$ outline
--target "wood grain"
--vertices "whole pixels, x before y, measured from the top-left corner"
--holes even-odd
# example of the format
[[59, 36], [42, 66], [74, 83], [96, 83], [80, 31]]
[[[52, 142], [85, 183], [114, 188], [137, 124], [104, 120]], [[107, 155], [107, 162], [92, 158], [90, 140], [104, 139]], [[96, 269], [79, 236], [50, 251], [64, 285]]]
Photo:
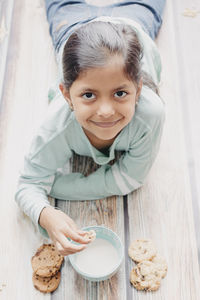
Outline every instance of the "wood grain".
[[[127, 197], [114, 197], [93, 201], [70, 202], [60, 201], [55, 203], [74, 219], [80, 227], [87, 225], [104, 224], [118, 233], [125, 246], [125, 251], [132, 240], [141, 237], [149, 237], [153, 239], [160, 253], [167, 259], [169, 270], [158, 291], [154, 293], [137, 292], [131, 285], [128, 277], [133, 264], [126, 253], [124, 262], [119, 272], [110, 280], [99, 283], [92, 283], [84, 280], [74, 272], [67, 258], [62, 269], [62, 277], [60, 287], [51, 295], [44, 295], [34, 289], [32, 282], [32, 270], [30, 262], [31, 257], [44, 240], [35, 230], [31, 222], [17, 207], [14, 201], [17, 181], [23, 158], [32, 138], [43, 119], [48, 106], [47, 95], [48, 89], [57, 76], [57, 68], [44, 7], [44, 1], [13, 0], [0, 2], [0, 18], [5, 17], [5, 23], [8, 33], [0, 46], [1, 61], [0, 66], [0, 94], [1, 98], [0, 117], [0, 182], [1, 198], [0, 221], [0, 267], [0, 288], [2, 283], [7, 284], [0, 293], [0, 299], [5, 300], [37, 299], [82, 300], [119, 300], [124, 299], [199, 300], [199, 283], [198, 250], [200, 250], [199, 223], [200, 190], [198, 180], [200, 176], [199, 103], [199, 83], [200, 73], [199, 62], [200, 42], [197, 30], [200, 24], [200, 14], [193, 18], [183, 16], [183, 9], [195, 7], [199, 10], [199, 1], [180, 0], [174, 1], [168, 0], [165, 11], [164, 20], [157, 42], [161, 55], [163, 67], [161, 95], [166, 102], [166, 124], [159, 154], [144, 186]], [[93, 163], [75, 156], [71, 164], [73, 170], [94, 171], [96, 167]], [[108, 4], [111, 1], [87, 0], [91, 3]]]
[[[199, 233], [200, 223], [200, 187], [199, 183], [200, 173], [200, 134], [199, 136], [200, 129], [199, 114], [200, 80], [199, 73], [200, 65], [200, 61], [198, 57], [200, 49], [200, 36], [197, 29], [200, 28], [200, 3], [195, 0], [189, 1], [183, 0], [185, 1], [176, 1], [172, 2], [172, 9], [174, 13], [173, 21], [175, 30], [176, 56], [178, 67], [179, 87], [180, 99], [181, 99], [180, 103], [182, 114], [183, 123], [182, 123], [185, 141], [186, 155], [191, 188], [193, 212], [196, 231], [196, 238], [197, 242], [199, 263], [200, 263], [200, 237]], [[187, 8], [197, 13], [195, 17], [188, 17], [183, 14]]]
[[3, 93], [4, 77], [6, 69], [7, 57], [9, 40], [12, 23], [12, 16], [13, 12], [14, 0], [7, 1], [3, 0], [0, 3], [0, 58], [1, 56], [0, 63], [0, 103], [1, 105], [2, 93]]
[[[182, 79], [187, 72], [187, 69], [182, 70], [182, 76], [180, 76], [180, 67], [178, 57], [180, 53], [176, 51], [175, 45], [177, 44], [176, 37], [175, 17], [171, 13], [173, 10], [174, 2], [168, 2], [165, 12], [164, 23], [157, 42], [159, 48], [162, 56], [163, 68], [161, 90], [161, 94], [166, 104], [166, 122], [159, 154], [143, 187], [128, 196], [128, 206], [129, 216], [130, 238], [132, 240], [145, 237], [150, 238], [154, 241], [160, 254], [166, 258], [168, 265], [168, 274], [162, 281], [160, 289], [153, 295], [154, 299], [198, 299], [199, 281], [200, 279], [197, 252], [197, 247], [192, 206], [192, 199], [190, 181], [187, 167], [185, 139], [183, 128], [188, 125], [183, 123], [182, 107], [185, 103], [182, 92], [185, 88]], [[145, 295], [133, 289], [132, 294], [133, 300], [137, 294], [137, 299], [152, 299], [150, 294]], [[175, 13], [177, 17], [183, 12], [183, 7], [179, 7], [179, 11]], [[130, 262], [131, 268], [134, 264]], [[169, 42], [166, 48], [166, 41]]]
[[[124, 244], [124, 218], [123, 197], [109, 197], [111, 198], [89, 201], [63, 201], [57, 200], [56, 205], [70, 216], [80, 228], [92, 225], [102, 225], [108, 227], [118, 234]], [[74, 271], [67, 258], [66, 258], [64, 267], [63, 267], [62, 272], [61, 287], [53, 293], [52, 300], [61, 299], [63, 291], [64, 291], [64, 299], [92, 299], [104, 299], [102, 300], [111, 299], [117, 299], [115, 300], [125, 299], [126, 293], [126, 283], [124, 275], [125, 273], [125, 265], [124, 261], [118, 273], [110, 279], [102, 282], [97, 283], [89, 282], [84, 279]], [[79, 172], [85, 175], [88, 175], [96, 170], [99, 166], [95, 164], [91, 158], [84, 157], [74, 154], [73, 158], [71, 162], [72, 172]], [[117, 153], [116, 159], [120, 158], [120, 153]]]
[[[1, 198], [0, 221], [0, 234], [1, 238], [0, 247], [0, 284], [5, 283], [6, 285], [0, 293], [0, 299], [4, 300], [13, 299], [39, 299], [50, 299], [50, 295], [45, 296], [34, 288], [32, 282], [32, 271], [30, 260], [32, 256], [38, 247], [44, 240], [35, 230], [31, 222], [18, 208], [14, 200], [17, 182], [24, 154], [28, 147], [33, 135], [43, 118], [48, 105], [47, 98], [47, 94], [48, 88], [54, 79], [56, 72], [56, 68], [51, 40], [49, 36], [44, 7], [41, 7], [39, 1], [15, 0], [14, 5], [12, 19], [12, 24], [10, 29], [6, 60], [6, 69], [4, 75], [4, 86], [1, 104], [0, 119], [0, 184]], [[8, 0], [6, 4], [8, 8], [10, 4]], [[5, 19], [6, 25], [9, 20]]]

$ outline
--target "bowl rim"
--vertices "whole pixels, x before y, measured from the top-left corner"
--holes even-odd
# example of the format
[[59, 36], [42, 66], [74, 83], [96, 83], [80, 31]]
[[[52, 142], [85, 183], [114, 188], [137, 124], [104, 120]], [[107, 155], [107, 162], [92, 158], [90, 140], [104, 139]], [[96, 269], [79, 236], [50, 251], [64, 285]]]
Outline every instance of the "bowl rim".
[[[121, 251], [122, 255], [120, 257], [119, 255], [119, 260], [115, 267], [114, 267], [108, 272], [104, 274], [97, 276], [91, 275], [80, 270], [78, 266], [74, 263], [74, 258], [73, 258], [76, 253], [68, 255], [69, 260], [73, 268], [82, 276], [89, 279], [90, 278], [94, 280], [96, 279], [98, 280], [102, 278], [106, 278], [116, 271], [117, 271], [121, 264], [124, 258], [124, 247], [119, 236], [111, 229], [109, 227], [102, 225], [93, 225], [89, 226], [82, 227], [81, 230], [86, 231], [88, 231], [95, 228], [103, 228], [111, 232], [117, 239], [118, 240], [121, 247]], [[72, 240], [71, 242], [73, 242]]]

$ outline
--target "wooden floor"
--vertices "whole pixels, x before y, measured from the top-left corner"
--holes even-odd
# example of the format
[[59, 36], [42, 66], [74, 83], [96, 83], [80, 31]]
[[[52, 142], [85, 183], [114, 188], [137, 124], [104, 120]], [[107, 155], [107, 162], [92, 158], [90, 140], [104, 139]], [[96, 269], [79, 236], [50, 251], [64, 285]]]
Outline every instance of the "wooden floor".
[[[126, 197], [113, 197], [96, 201], [69, 202], [59, 201], [55, 203], [73, 218], [79, 226], [103, 224], [114, 230], [121, 238], [125, 246], [125, 260], [119, 272], [109, 280], [101, 283], [92, 283], [84, 280], [75, 273], [66, 257], [62, 270], [62, 278], [60, 286], [54, 293], [45, 295], [34, 289], [32, 282], [32, 272], [30, 260], [35, 251], [45, 240], [37, 233], [29, 220], [17, 207], [14, 198], [19, 170], [23, 161], [23, 156], [48, 107], [47, 94], [48, 88], [55, 81], [57, 70], [53, 49], [46, 20], [43, 0], [1, 0], [0, 5], [0, 189], [1, 193], [0, 226], [0, 300], [40, 300], [44, 299], [61, 300], [144, 300], [199, 300], [199, 289], [200, 281], [199, 270], [200, 248], [200, 183], [200, 124], [199, 120], [200, 104], [200, 37], [199, 33], [200, 23], [200, 2], [193, 0], [168, 0], [165, 11], [163, 25], [156, 42], [160, 50], [163, 67], [161, 87], [161, 94], [166, 104], [166, 122], [160, 152], [144, 186]], [[138, 292], [129, 284], [129, 274], [133, 264], [128, 257], [127, 248], [130, 242], [138, 238], [152, 238], [160, 253], [166, 258], [168, 265], [168, 272], [158, 291], [153, 293]], [[184, 13], [187, 7], [193, 10], [193, 17], [185, 16], [189, 12]], [[79, 166], [80, 170], [86, 171], [84, 160]], [[73, 167], [74, 171], [77, 165], [75, 161]], [[93, 3], [103, 3], [96, 0]]]

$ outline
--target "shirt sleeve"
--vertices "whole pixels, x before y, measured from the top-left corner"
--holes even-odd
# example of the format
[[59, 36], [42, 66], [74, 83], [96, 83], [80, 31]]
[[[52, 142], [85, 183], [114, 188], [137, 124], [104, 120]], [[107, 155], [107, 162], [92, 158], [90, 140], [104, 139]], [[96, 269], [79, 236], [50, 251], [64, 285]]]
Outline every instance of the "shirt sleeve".
[[125, 195], [142, 186], [149, 171], [155, 159], [158, 152], [163, 128], [164, 118], [164, 109], [157, 117], [153, 128], [149, 128], [139, 136], [137, 140], [130, 144], [129, 150], [113, 165], [111, 166], [107, 164], [100, 167], [97, 171], [86, 177], [79, 173], [74, 173], [63, 176], [60, 175], [56, 176], [55, 180], [50, 193], [51, 197], [56, 197], [67, 200], [87, 200], [98, 199], [114, 195]]
[[[50, 206], [47, 196], [51, 188], [51, 186], [54, 180], [55, 176], [51, 171], [44, 168], [31, 162], [28, 157], [25, 157], [24, 164], [24, 168], [21, 172], [21, 175], [19, 179], [18, 184], [17, 191], [15, 195], [15, 199], [19, 206], [21, 210], [23, 210], [26, 215], [28, 215], [36, 226], [37, 228], [40, 214], [43, 208]], [[46, 232], [41, 232], [45, 235], [46, 235]], [[39, 227], [40, 231], [41, 231], [41, 227]]]
[[[37, 135], [33, 140], [29, 152], [24, 159], [23, 166], [20, 171], [20, 175], [17, 188], [15, 195], [15, 200], [23, 212], [28, 215], [35, 225], [39, 227], [40, 232], [46, 236], [48, 236], [46, 232], [38, 223], [39, 217], [41, 212], [44, 207], [51, 206], [48, 200], [48, 196], [55, 178], [56, 171], [60, 168], [64, 166], [69, 159], [71, 155], [71, 151], [68, 149], [67, 144], [60, 136], [52, 141], [50, 146], [44, 143], [44, 139], [42, 135]], [[55, 151], [55, 145], [60, 144], [60, 151]]]

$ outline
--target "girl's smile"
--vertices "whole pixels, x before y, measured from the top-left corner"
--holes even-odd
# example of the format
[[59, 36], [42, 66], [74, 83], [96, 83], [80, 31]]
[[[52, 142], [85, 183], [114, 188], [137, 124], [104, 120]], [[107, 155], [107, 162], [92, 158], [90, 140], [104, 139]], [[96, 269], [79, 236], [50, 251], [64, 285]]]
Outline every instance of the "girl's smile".
[[95, 125], [103, 128], [107, 128], [115, 126], [121, 119], [114, 121], [110, 122], [112, 121], [108, 122], [96, 122], [91, 120], [91, 122], [95, 124]]
[[141, 91], [142, 85], [142, 79], [138, 86], [124, 74], [123, 66], [123, 58], [120, 56], [113, 56], [107, 65], [102, 67], [88, 69], [80, 74], [70, 87], [69, 91], [60, 83], [60, 89], [68, 103], [74, 110], [76, 118], [93, 146], [100, 149], [111, 145], [116, 137], [120, 132], [131, 120], [135, 112], [135, 105]]

